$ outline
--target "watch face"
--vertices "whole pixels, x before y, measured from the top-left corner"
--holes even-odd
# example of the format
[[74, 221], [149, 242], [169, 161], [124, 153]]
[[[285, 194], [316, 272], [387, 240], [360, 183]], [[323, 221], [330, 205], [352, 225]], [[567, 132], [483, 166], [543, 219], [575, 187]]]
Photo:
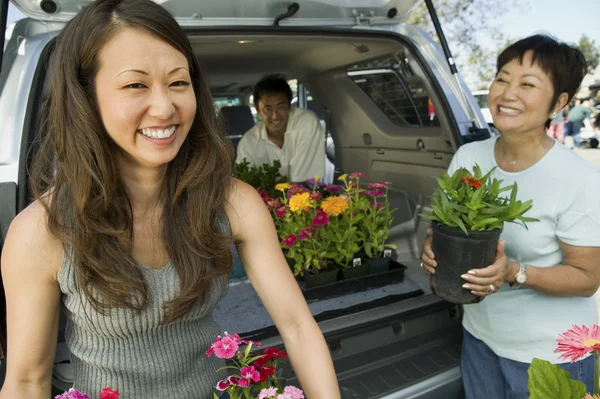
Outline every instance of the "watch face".
[[527, 278], [525, 274], [518, 273], [516, 276], [516, 281], [520, 284], [521, 284], [525, 283]]

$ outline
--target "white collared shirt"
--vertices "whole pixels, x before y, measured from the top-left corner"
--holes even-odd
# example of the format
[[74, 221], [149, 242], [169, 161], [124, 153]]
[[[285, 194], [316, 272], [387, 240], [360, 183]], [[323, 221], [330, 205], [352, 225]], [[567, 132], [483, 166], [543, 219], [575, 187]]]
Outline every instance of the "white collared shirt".
[[325, 133], [315, 114], [308, 110], [296, 108], [292, 108], [289, 115], [283, 147], [281, 148], [271, 141], [268, 137], [264, 123], [260, 122], [244, 134], [238, 145], [236, 163], [240, 162], [245, 158], [251, 165], [259, 166], [265, 163], [271, 163], [278, 159], [281, 163], [280, 173], [288, 177], [291, 182], [303, 182], [316, 176], [325, 177]]

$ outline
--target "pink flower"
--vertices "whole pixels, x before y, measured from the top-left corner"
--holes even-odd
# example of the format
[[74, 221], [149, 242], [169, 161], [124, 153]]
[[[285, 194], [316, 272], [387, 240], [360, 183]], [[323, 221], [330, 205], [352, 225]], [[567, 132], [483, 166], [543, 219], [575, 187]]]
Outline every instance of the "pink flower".
[[369, 196], [376, 197], [381, 197], [385, 195], [385, 193], [381, 190], [370, 190], [366, 192]]
[[99, 394], [99, 399], [117, 399], [120, 395], [120, 393], [116, 390], [114, 391], [107, 387], [102, 389], [102, 390]]
[[80, 392], [72, 388], [70, 388], [70, 389], [62, 394], [55, 397], [55, 399], [91, 399], [90, 396], [82, 392]]
[[237, 351], [239, 347], [238, 341], [230, 336], [225, 336], [222, 340], [219, 336], [211, 347], [213, 350], [216, 357], [224, 359], [229, 359], [233, 357]]
[[276, 394], [277, 396], [277, 389], [273, 387], [268, 387], [270, 388], [265, 388], [261, 390], [258, 396], [258, 399], [268, 399], [274, 397]]
[[285, 205], [276, 209], [275, 214], [276, 212], [276, 216], [281, 218], [282, 217], [286, 214], [289, 208], [287, 205]]
[[298, 388], [294, 386], [286, 386], [284, 389], [284, 393], [290, 396], [290, 399], [304, 399], [304, 396], [303, 391]]
[[292, 234], [290, 234], [282, 241], [286, 246], [291, 247], [296, 243], [297, 239], [296, 235]]
[[240, 373], [243, 378], [256, 382], [260, 381], [261, 377], [259, 372], [258, 372], [254, 366], [248, 366], [250, 367], [245, 367], [240, 369]]
[[275, 209], [281, 207], [281, 200], [278, 198], [270, 198], [266, 203], [269, 209], [270, 210]]
[[305, 227], [299, 232], [298, 237], [301, 240], [305, 240], [309, 238], [313, 238], [315, 237], [316, 229], [313, 227]]
[[329, 217], [324, 213], [325, 212], [319, 211], [312, 221], [313, 226], [323, 226], [327, 225], [329, 221]]
[[370, 183], [368, 186], [369, 189], [385, 189], [387, 187], [385, 183]]
[[553, 353], [561, 353], [563, 354], [559, 357], [566, 360], [570, 358], [571, 363], [580, 359], [588, 353], [600, 351], [600, 328], [596, 325], [592, 325], [592, 327], [588, 329], [585, 325], [581, 327], [573, 325], [573, 328], [560, 335], [557, 341], [558, 347]]
[[310, 193], [310, 198], [315, 201], [317, 201], [323, 198], [322, 194], [314, 191]]
[[220, 391], [224, 391], [230, 386], [231, 386], [230, 382], [226, 380], [222, 380], [217, 384], [216, 389]]
[[364, 178], [365, 176], [365, 174], [361, 172], [354, 172], [349, 174], [349, 179], [355, 179]]
[[244, 378], [240, 378], [235, 376], [229, 376], [227, 380], [228, 381], [230, 385], [242, 387], [247, 387], [250, 385], [249, 384], [248, 380]]

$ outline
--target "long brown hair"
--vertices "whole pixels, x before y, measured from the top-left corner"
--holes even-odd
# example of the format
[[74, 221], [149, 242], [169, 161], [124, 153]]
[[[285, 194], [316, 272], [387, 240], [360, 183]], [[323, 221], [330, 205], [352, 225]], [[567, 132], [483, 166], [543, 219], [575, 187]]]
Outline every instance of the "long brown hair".
[[163, 186], [162, 235], [172, 261], [176, 267], [180, 283], [178, 296], [165, 305], [165, 323], [182, 317], [197, 300], [213, 293], [211, 281], [225, 276], [232, 268], [231, 235], [217, 228], [218, 218], [224, 217], [224, 206], [231, 183], [232, 148], [216, 116], [208, 83], [194, 55], [186, 34], [166, 10], [150, 0], [97, 0], [82, 10], [69, 22], [58, 36], [51, 66], [53, 80], [47, 115], [42, 125], [44, 137], [32, 169], [31, 180], [34, 197], [42, 202], [47, 211], [49, 232], [63, 242], [65, 253], [74, 265], [77, 282], [96, 310], [103, 313], [113, 307], [144, 310], [148, 302], [148, 286], [141, 268], [133, 256], [133, 224], [132, 207], [118, 172], [116, 152], [120, 150], [105, 131], [99, 112], [94, 85], [99, 66], [98, 54], [103, 45], [120, 30], [131, 27], [143, 29], [169, 44], [186, 56], [197, 102], [197, 111], [189, 133], [178, 154], [168, 166]]

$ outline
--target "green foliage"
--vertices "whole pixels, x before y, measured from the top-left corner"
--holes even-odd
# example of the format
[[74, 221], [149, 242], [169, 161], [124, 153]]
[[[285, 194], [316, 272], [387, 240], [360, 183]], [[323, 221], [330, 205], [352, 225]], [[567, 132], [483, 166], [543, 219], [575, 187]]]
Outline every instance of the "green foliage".
[[581, 37], [577, 46], [582, 53], [583, 53], [588, 64], [588, 68], [587, 72], [590, 73], [594, 71], [600, 62], [600, 46], [597, 45], [593, 39], [591, 39], [584, 34]]
[[540, 220], [523, 216], [532, 206], [533, 200], [524, 201], [517, 200], [518, 187], [516, 182], [512, 185], [501, 187], [502, 181], [491, 177], [496, 167], [483, 176], [479, 166], [475, 165], [473, 174], [466, 168], [457, 169], [451, 177], [446, 171], [443, 177], [437, 179], [438, 183], [438, 188], [433, 196], [432, 213], [421, 216], [441, 223], [447, 226], [460, 228], [467, 236], [469, 231], [487, 231], [502, 228], [505, 222], [512, 222], [520, 224], [527, 228], [526, 222], [535, 222]]
[[580, 382], [571, 379], [569, 373], [561, 369], [558, 365], [552, 364], [550, 362], [534, 358], [528, 370], [529, 377], [527, 387], [530, 393], [530, 399], [582, 399], [586, 393], [586, 385]]
[[271, 164], [266, 163], [260, 166], [253, 166], [244, 158], [242, 162], [234, 164], [233, 171], [233, 176], [255, 188], [260, 188], [268, 193], [270, 197], [274, 197], [279, 196], [274, 186], [279, 183], [287, 182], [287, 177], [280, 175], [279, 171], [281, 164], [277, 159]]

